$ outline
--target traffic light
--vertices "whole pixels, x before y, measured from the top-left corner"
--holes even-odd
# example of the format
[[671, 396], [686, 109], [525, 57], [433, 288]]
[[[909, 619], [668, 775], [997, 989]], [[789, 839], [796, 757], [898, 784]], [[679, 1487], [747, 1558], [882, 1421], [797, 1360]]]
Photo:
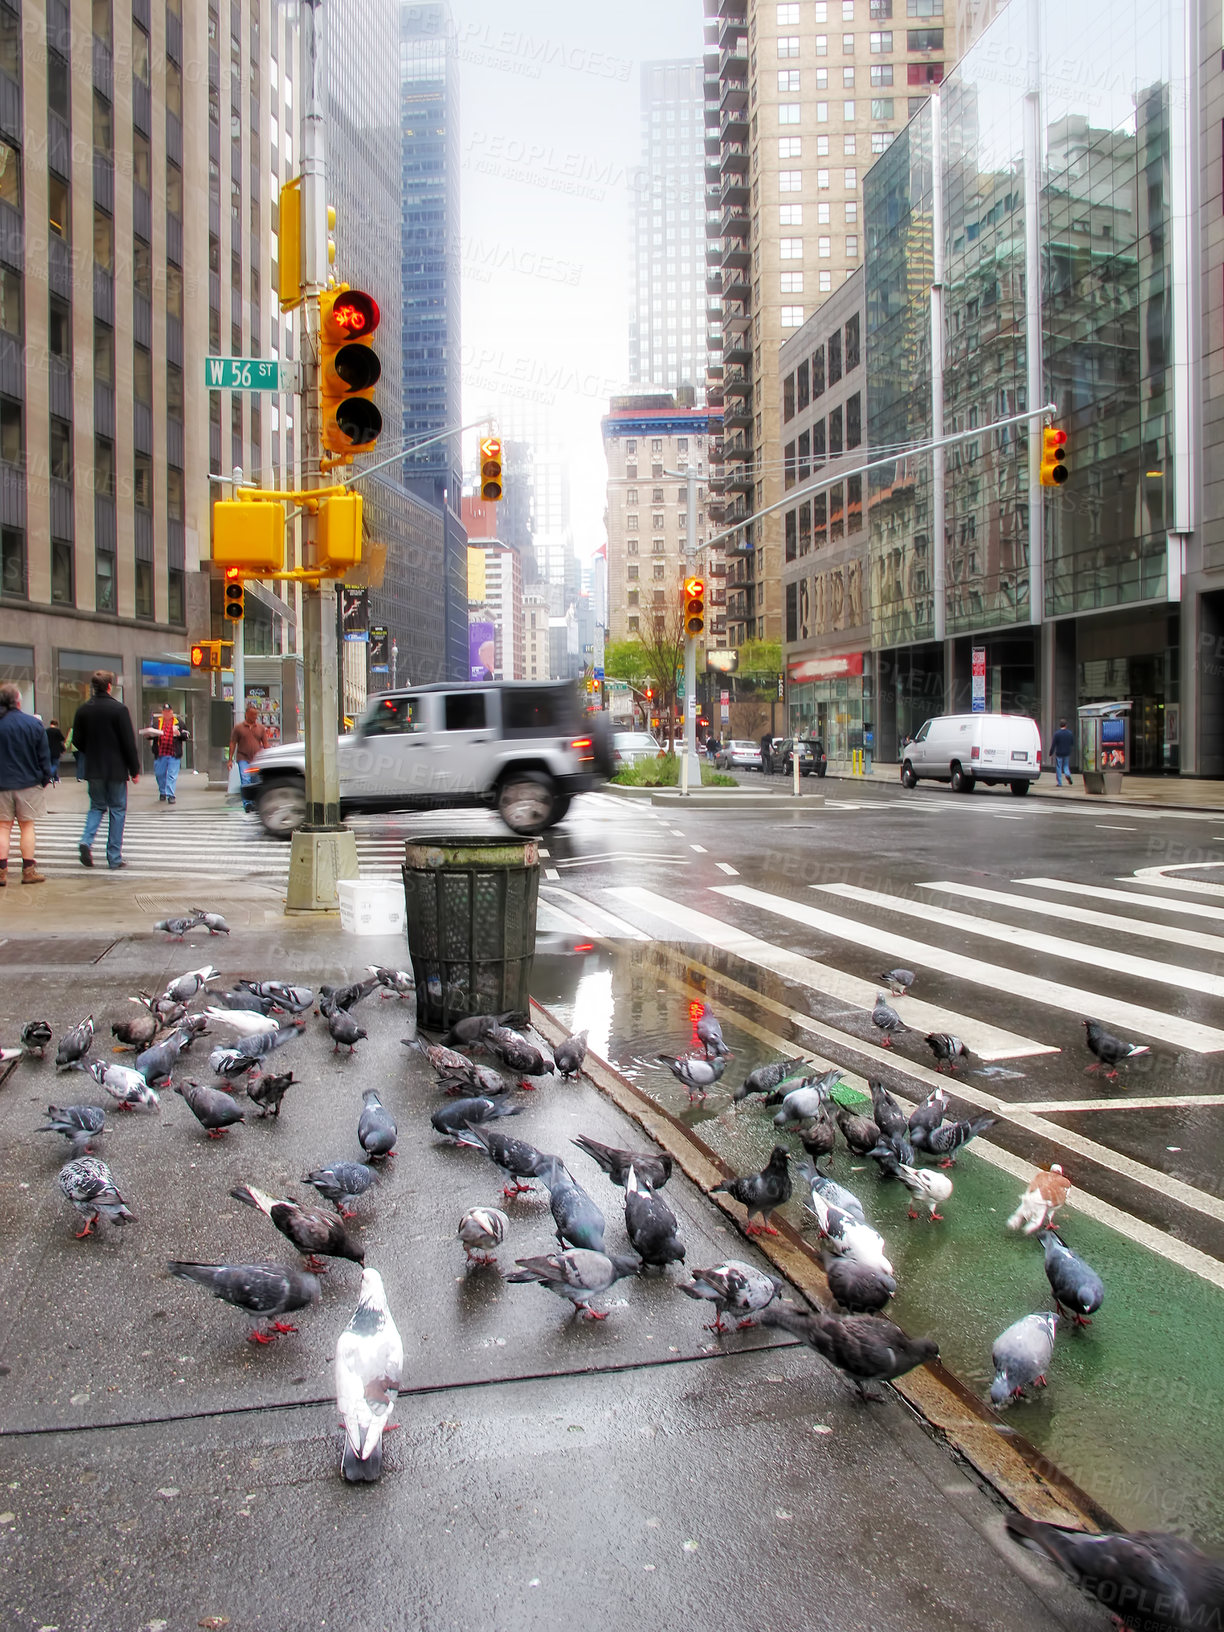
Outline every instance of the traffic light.
[[213, 561], [227, 569], [236, 567], [245, 569], [249, 576], [282, 571], [284, 564], [285, 506], [283, 502], [261, 497], [258, 501], [216, 500], [213, 505]]
[[684, 593], [685, 634], [689, 637], [696, 637], [703, 632], [705, 624], [704, 581], [696, 577], [685, 579]]
[[373, 401], [373, 389], [381, 377], [381, 363], [373, 348], [373, 336], [381, 320], [378, 304], [369, 293], [343, 288], [324, 291], [320, 297], [320, 397], [323, 446], [336, 455], [347, 456], [371, 448], [383, 429], [382, 415]]
[[1039, 475], [1041, 486], [1060, 486], [1068, 480], [1069, 472], [1066, 461], [1067, 432], [1047, 426], [1043, 431], [1042, 458]]
[[280, 189], [277, 206], [277, 291], [281, 311], [296, 309], [304, 297], [301, 272], [302, 254], [301, 220], [302, 216], [301, 181], [300, 176], [284, 183]]
[[234, 622], [240, 622], [244, 615], [244, 587], [240, 567], [233, 566], [225, 568], [224, 581], [224, 599], [223, 612], [225, 617]]
[[190, 650], [190, 665], [193, 670], [215, 670], [221, 668], [221, 642], [209, 640], [194, 643]]
[[361, 563], [363, 530], [363, 500], [358, 493], [345, 493], [320, 500], [316, 538], [317, 565], [323, 570], [334, 569], [344, 571]]
[[482, 439], [479, 446], [480, 458], [480, 480], [482, 501], [499, 502], [503, 495], [502, 462], [502, 445], [499, 438], [490, 436]]

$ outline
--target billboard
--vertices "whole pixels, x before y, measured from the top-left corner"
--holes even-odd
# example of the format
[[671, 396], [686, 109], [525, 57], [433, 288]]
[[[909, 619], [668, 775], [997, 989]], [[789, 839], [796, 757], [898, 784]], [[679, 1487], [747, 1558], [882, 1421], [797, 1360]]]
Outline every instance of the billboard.
[[389, 672], [389, 633], [386, 627], [374, 627], [369, 631], [369, 668], [371, 674], [385, 674]]
[[344, 641], [367, 642], [369, 638], [369, 591], [365, 588], [352, 588], [345, 586], [340, 589], [339, 600], [341, 624]]
[[493, 679], [496, 661], [496, 633], [494, 623], [486, 621], [474, 621], [469, 623], [469, 649], [470, 679], [476, 681]]

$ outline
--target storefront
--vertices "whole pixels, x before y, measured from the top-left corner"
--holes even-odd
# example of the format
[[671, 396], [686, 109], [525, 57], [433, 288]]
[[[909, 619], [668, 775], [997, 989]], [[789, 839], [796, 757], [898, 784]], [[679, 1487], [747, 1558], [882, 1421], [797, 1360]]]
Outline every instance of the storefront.
[[[44, 714], [44, 719], [57, 718], [62, 729], [68, 734], [77, 709], [91, 697], [91, 677], [95, 671], [106, 670], [115, 675], [111, 695], [124, 701], [123, 657], [115, 653], [87, 653], [60, 649], [55, 652], [55, 707]], [[40, 698], [40, 713], [44, 700]]]
[[829, 763], [849, 762], [853, 753], [864, 747], [864, 728], [872, 728], [870, 675], [864, 673], [863, 653], [797, 658], [788, 664], [787, 691], [788, 733], [802, 737], [817, 736], [823, 742]]

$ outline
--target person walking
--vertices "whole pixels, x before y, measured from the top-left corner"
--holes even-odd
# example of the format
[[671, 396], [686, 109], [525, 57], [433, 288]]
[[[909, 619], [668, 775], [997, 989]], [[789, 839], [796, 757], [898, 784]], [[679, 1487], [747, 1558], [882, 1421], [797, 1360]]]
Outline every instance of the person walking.
[[59, 775], [59, 762], [65, 750], [65, 736], [56, 719], [52, 718], [46, 729], [48, 748], [52, 771], [51, 785], [58, 785], [60, 780]]
[[762, 765], [762, 771], [766, 774], [773, 774], [772, 757], [772, 749], [773, 739], [771, 733], [765, 732], [760, 739], [760, 746]]
[[253, 777], [249, 769], [250, 763], [267, 744], [267, 730], [258, 720], [257, 710], [253, 704], [247, 703], [243, 720], [236, 722], [232, 732], [229, 747], [229, 765], [238, 764], [243, 810], [249, 813], [255, 811], [255, 805], [248, 791]]
[[184, 742], [190, 736], [167, 701], [154, 719], [151, 727], [141, 733], [152, 738], [154, 753], [154, 767], [159, 793], [159, 801], [175, 805], [177, 780], [180, 768]]
[[1059, 720], [1059, 727], [1053, 734], [1050, 746], [1050, 752], [1054, 762], [1057, 787], [1062, 788], [1064, 776], [1067, 786], [1071, 785], [1070, 761], [1074, 746], [1074, 735], [1069, 728], [1066, 718]]
[[46, 814], [44, 789], [52, 781], [52, 763], [45, 730], [38, 719], [21, 711], [21, 692], [15, 683], [0, 684], [0, 888], [7, 885], [12, 823], [18, 824], [23, 885], [45, 882], [45, 876], [38, 872], [35, 857], [35, 822]]
[[93, 867], [92, 846], [105, 813], [108, 817], [106, 852], [109, 869], [116, 870], [128, 865], [122, 858], [122, 844], [127, 802], [127, 781], [139, 782], [140, 764], [135, 733], [127, 708], [110, 694], [115, 674], [101, 669], [91, 676], [91, 698], [77, 710], [70, 732], [78, 755], [84, 755], [90, 806], [79, 846], [80, 864]]

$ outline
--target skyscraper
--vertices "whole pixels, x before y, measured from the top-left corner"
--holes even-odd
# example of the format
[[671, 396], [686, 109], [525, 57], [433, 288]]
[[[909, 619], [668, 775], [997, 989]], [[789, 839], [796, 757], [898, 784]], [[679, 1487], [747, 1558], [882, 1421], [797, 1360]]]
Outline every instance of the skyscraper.
[[703, 391], [706, 368], [704, 265], [703, 67], [700, 59], [644, 62], [641, 73], [642, 164], [634, 174], [634, 296], [630, 327], [630, 378], [633, 384], [673, 390], [686, 386]]

